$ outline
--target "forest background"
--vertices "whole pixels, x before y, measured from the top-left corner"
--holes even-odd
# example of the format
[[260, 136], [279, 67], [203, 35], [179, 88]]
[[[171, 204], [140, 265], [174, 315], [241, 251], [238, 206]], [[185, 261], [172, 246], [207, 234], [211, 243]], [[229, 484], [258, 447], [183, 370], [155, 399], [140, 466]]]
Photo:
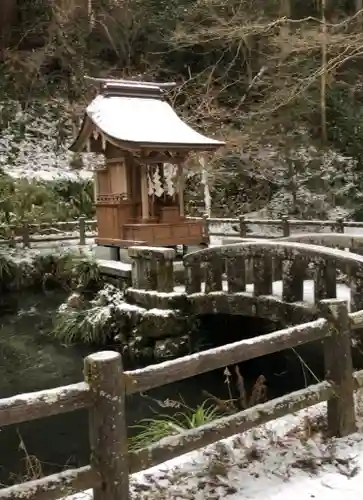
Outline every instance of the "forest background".
[[[213, 215], [255, 214], [275, 217], [287, 214], [299, 218], [333, 218], [341, 216], [363, 220], [363, 86], [361, 77], [363, 65], [363, 0], [15, 0], [2, 0], [0, 5], [0, 165], [3, 170], [0, 180], [0, 206], [7, 215], [7, 221], [22, 220], [26, 217], [67, 219], [82, 215], [93, 216], [92, 187], [89, 179], [45, 181], [34, 175], [32, 180], [14, 172], [20, 164], [36, 171], [40, 163], [54, 163], [59, 170], [83, 171], [84, 159], [68, 154], [67, 148], [86, 104], [92, 98], [95, 89], [84, 79], [84, 75], [175, 81], [179, 84], [169, 97], [180, 115], [191, 125], [201, 131], [225, 140], [228, 145], [208, 162]], [[187, 196], [189, 213], [194, 214], [203, 212], [203, 187], [199, 182], [189, 182]]]

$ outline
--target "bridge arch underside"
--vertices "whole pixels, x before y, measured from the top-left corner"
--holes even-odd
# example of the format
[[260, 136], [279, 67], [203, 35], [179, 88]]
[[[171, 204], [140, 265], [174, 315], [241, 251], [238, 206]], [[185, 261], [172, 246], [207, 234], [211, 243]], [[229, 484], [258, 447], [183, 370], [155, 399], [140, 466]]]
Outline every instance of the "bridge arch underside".
[[188, 295], [188, 303], [189, 313], [195, 315], [215, 314], [216, 313], [227, 315], [236, 315], [248, 317], [257, 318], [279, 324], [282, 328], [311, 321], [318, 318], [319, 316], [316, 306], [301, 302], [290, 303], [273, 296], [254, 296], [243, 292], [230, 294], [226, 292], [213, 292], [206, 294], [200, 293]]
[[[261, 296], [255, 297], [242, 293], [232, 294], [214, 292], [207, 294], [200, 294], [190, 295], [188, 299], [190, 310], [195, 319], [195, 333], [198, 350], [216, 347], [270, 333], [292, 325], [301, 324], [314, 320], [319, 316], [316, 307], [302, 303], [288, 303], [271, 296]], [[317, 383], [314, 377], [323, 378], [323, 353], [321, 343], [317, 342], [303, 345], [293, 350], [286, 350], [262, 357], [256, 358], [240, 364], [239, 369], [244, 379], [247, 391], [251, 392], [253, 385], [259, 376], [263, 375], [266, 379], [269, 395], [275, 397], [303, 387], [308, 383]], [[230, 368], [232, 386], [236, 381], [236, 373]]]

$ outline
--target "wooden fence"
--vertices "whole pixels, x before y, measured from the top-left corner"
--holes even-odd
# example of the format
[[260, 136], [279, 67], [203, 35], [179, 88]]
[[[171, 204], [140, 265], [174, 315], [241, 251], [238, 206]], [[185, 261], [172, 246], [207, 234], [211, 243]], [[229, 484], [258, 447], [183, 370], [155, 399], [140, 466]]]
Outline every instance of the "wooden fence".
[[[317, 320], [264, 335], [129, 372], [123, 371], [121, 355], [115, 352], [99, 352], [86, 357], [84, 364], [85, 381], [81, 383], [50, 390], [14, 396], [0, 401], [0, 427], [84, 408], [89, 410], [89, 436], [91, 448], [90, 465], [74, 470], [69, 470], [43, 478], [0, 490], [0, 500], [51, 500], [93, 487], [96, 500], [127, 500], [129, 496], [129, 474], [146, 469], [228, 437], [327, 400], [328, 429], [332, 436], [345, 436], [355, 431], [354, 390], [363, 387], [363, 370], [353, 373], [350, 336], [352, 323], [363, 325], [361, 312], [349, 315], [347, 302], [339, 299], [327, 299], [320, 302], [321, 317]], [[213, 422], [164, 439], [157, 443], [135, 452], [128, 452], [127, 444], [126, 411], [127, 395], [148, 390], [213, 370], [318, 340], [323, 340], [326, 375], [326, 380], [303, 389], [225, 417], [221, 417]]]
[[[204, 219], [205, 235], [209, 237], [212, 236], [232, 236], [231, 232], [219, 232], [211, 230], [211, 225], [228, 224], [238, 227], [238, 236], [244, 238], [248, 236], [248, 229], [249, 225], [277, 228], [281, 234], [276, 236], [277, 238], [290, 236], [294, 230], [304, 228], [317, 228], [321, 229], [328, 228], [331, 232], [344, 233], [347, 227], [363, 229], [363, 222], [347, 221], [342, 218], [338, 218], [335, 220], [301, 220], [289, 219], [288, 216], [282, 216], [281, 219], [250, 219], [242, 215], [237, 218], [207, 218], [209, 217], [198, 218], [199, 220]], [[259, 237], [254, 234], [253, 237]]]
[[[234, 234], [244, 238], [249, 236], [248, 226], [252, 225], [264, 227], [274, 227], [279, 229], [282, 234], [275, 237], [289, 237], [295, 229], [312, 227], [315, 228], [328, 228], [331, 232], [344, 233], [345, 229], [349, 227], [358, 228], [363, 228], [363, 222], [347, 221], [341, 218], [334, 220], [294, 220], [284, 216], [280, 219], [249, 219], [241, 216], [237, 218], [209, 218], [207, 217], [191, 219], [204, 220], [204, 232], [207, 237], [216, 236], [230, 236]], [[30, 247], [32, 243], [66, 241], [74, 241], [78, 240], [79, 245], [85, 245], [87, 238], [94, 238], [96, 235], [97, 220], [88, 220], [84, 217], [81, 217], [75, 221], [32, 224], [25, 224], [21, 227], [13, 227], [10, 236], [4, 239], [0, 239], [0, 245], [6, 245], [14, 246], [21, 243], [24, 247]], [[210, 228], [217, 225], [232, 224], [238, 228], [238, 232], [234, 233], [227, 231], [218, 232]], [[262, 237], [258, 235], [253, 235], [254, 238]], [[71, 231], [71, 234], [64, 234]], [[274, 237], [269, 236], [269, 239]]]
[[81, 217], [75, 221], [29, 224], [25, 223], [20, 227], [10, 227], [10, 235], [3, 239], [0, 239], [0, 245], [8, 245], [14, 247], [18, 244], [22, 244], [26, 248], [30, 248], [32, 243], [40, 243], [66, 241], [78, 241], [78, 245], [86, 245], [86, 238], [94, 238], [96, 234], [95, 230], [98, 223], [94, 220], [89, 220], [85, 217]]

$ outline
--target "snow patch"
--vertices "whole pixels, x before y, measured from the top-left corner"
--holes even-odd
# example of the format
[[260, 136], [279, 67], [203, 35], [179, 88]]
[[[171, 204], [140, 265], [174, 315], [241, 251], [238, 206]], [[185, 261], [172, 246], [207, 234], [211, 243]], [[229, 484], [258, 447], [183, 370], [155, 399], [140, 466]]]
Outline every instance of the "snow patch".
[[93, 174], [89, 170], [103, 163], [102, 157], [95, 155], [82, 155], [81, 159], [77, 158], [77, 164], [75, 164], [75, 155], [67, 150], [72, 140], [73, 126], [68, 102], [58, 98], [57, 99], [34, 103], [30, 106], [23, 108], [20, 102], [11, 100], [0, 102], [0, 168], [6, 173], [14, 178], [36, 179], [46, 181], [52, 181], [66, 179], [77, 181], [81, 181], [92, 178]]
[[[276, 420], [247, 432], [224, 440], [200, 450], [179, 457], [131, 476], [131, 500], [198, 500], [227, 498], [231, 500], [289, 500], [293, 498], [308, 500], [315, 498], [322, 500], [339, 500], [342, 496], [347, 500], [357, 500], [361, 498], [361, 492], [363, 476], [363, 434], [359, 432], [344, 439], [323, 440], [320, 434], [310, 430], [313, 423], [322, 419], [326, 414], [326, 403], [321, 403], [312, 407]], [[92, 489], [67, 497], [71, 500], [89, 500], [93, 497]], [[358, 410], [360, 395], [356, 397]], [[361, 426], [361, 416], [358, 422]]]

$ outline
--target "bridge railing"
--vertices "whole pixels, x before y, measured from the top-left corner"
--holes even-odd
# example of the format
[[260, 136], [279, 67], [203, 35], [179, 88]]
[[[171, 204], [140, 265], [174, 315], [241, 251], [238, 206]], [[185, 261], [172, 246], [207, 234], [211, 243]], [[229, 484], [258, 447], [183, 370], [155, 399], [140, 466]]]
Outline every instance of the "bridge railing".
[[264, 240], [213, 247], [189, 254], [184, 257], [185, 275], [185, 290], [187, 295], [198, 293], [207, 293], [221, 291], [225, 291], [232, 294], [247, 291], [247, 285], [252, 285], [246, 281], [246, 266], [252, 262], [253, 276], [252, 289], [254, 296], [273, 295], [274, 279], [273, 268], [282, 265], [282, 300], [286, 302], [300, 302], [304, 300], [304, 289], [307, 270], [313, 278], [313, 303], [326, 298], [333, 298], [337, 296], [337, 271], [348, 272], [349, 278], [351, 301], [351, 311], [357, 311], [363, 309], [363, 257], [357, 254], [316, 245], [283, 241], [274, 241]]
[[[84, 363], [85, 382], [51, 390], [19, 395], [0, 400], [0, 427], [85, 408], [89, 410], [90, 465], [21, 484], [0, 489], [0, 500], [52, 500], [90, 488], [94, 488], [94, 498], [101, 500], [126, 500], [130, 499], [129, 484], [129, 474], [150, 468], [163, 462], [276, 419], [327, 400], [327, 416], [329, 433], [334, 436], [346, 436], [356, 430], [355, 415], [354, 390], [363, 387], [363, 371], [353, 373], [351, 352], [350, 325], [347, 301], [330, 299], [319, 302], [320, 318], [314, 321], [238, 342], [133, 371], [123, 371], [121, 354], [114, 352], [101, 352], [88, 356]], [[210, 423], [164, 439], [148, 447], [132, 452], [128, 451], [126, 421], [127, 395], [145, 391], [203, 373], [318, 340], [323, 340], [326, 379], [316, 384], [225, 417], [221, 417]]]
[[[306, 294], [310, 294], [309, 301], [316, 303], [325, 298], [333, 298], [337, 297], [338, 272], [347, 273], [350, 292], [350, 306], [352, 312], [363, 310], [363, 256], [343, 250], [299, 242], [262, 240], [212, 247], [188, 254], [183, 258], [185, 289], [176, 288], [174, 282], [173, 263], [175, 259], [174, 249], [139, 246], [129, 248], [129, 255], [132, 259], [132, 288], [145, 291], [162, 293], [183, 292], [188, 296], [195, 294], [208, 294], [214, 292], [224, 292], [230, 294], [249, 292], [256, 296], [273, 296], [277, 270], [281, 269], [281, 299], [288, 303], [303, 302]], [[306, 283], [306, 278], [310, 278], [310, 283]], [[252, 276], [247, 272], [252, 269]]]

